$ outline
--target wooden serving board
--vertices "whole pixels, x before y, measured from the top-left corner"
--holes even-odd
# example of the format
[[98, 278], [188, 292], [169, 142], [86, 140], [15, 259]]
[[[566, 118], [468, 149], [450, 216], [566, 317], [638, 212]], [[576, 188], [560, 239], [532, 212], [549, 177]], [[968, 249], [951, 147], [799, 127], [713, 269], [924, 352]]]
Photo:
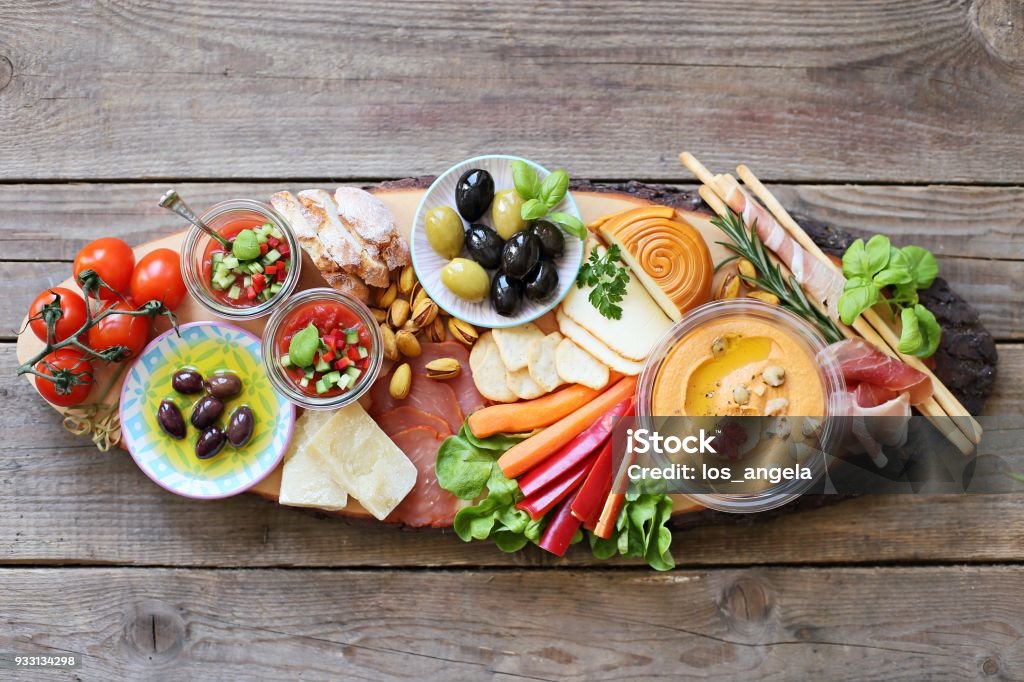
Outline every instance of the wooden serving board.
[[[573, 190], [573, 196], [586, 223], [603, 216], [630, 207], [651, 203], [642, 192], [604, 191], [595, 187], [590, 190]], [[392, 183], [369, 189], [391, 209], [400, 228], [408, 238], [416, 210], [425, 191], [424, 181], [406, 183]], [[115, 379], [115, 366], [97, 366], [96, 371], [96, 388], [90, 397], [89, 402], [109, 402], [117, 399], [121, 388], [122, 378]], [[703, 233], [716, 263], [728, 255], [725, 249], [714, 243], [722, 234], [710, 223], [708, 214], [704, 211], [679, 209], [692, 225]], [[205, 309], [189, 296], [174, 313], [180, 323], [222, 319]], [[158, 248], [168, 248], [179, 251], [186, 232], [181, 231], [134, 248], [137, 260], [147, 253]], [[19, 363], [25, 362], [41, 350], [44, 345], [29, 330], [18, 335], [17, 356]], [[280, 484], [281, 466], [249, 492], [277, 501]], [[307, 255], [303, 254], [302, 273], [299, 290], [326, 285]], [[703, 509], [680, 496], [676, 496], [676, 513], [696, 512]], [[250, 321], [232, 322], [261, 336], [266, 318]], [[349, 508], [339, 513], [348, 516], [368, 517], [369, 513], [350, 501]], [[166, 318], [158, 318], [155, 322], [154, 336], [170, 327]], [[77, 289], [74, 280], [70, 277], [59, 285]], [[112, 388], [104, 395], [98, 395], [109, 383]], [[59, 413], [66, 413], [68, 409], [53, 406]]]

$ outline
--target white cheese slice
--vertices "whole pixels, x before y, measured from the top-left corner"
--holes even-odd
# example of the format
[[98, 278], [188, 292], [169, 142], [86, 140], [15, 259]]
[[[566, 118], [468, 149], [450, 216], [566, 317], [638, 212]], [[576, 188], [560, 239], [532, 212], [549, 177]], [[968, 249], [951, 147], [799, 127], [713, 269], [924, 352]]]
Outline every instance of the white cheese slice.
[[331, 418], [331, 412], [306, 410], [296, 421], [290, 446], [286, 453], [282, 471], [279, 495], [279, 504], [291, 506], [317, 508], [333, 511], [344, 509], [348, 502], [348, 495], [345, 489], [335, 482], [327, 469], [308, 447], [313, 437]]
[[[648, 357], [656, 344], [672, 325], [672, 321], [654, 300], [636, 276], [631, 273], [625, 296], [619, 304], [622, 310], [621, 319], [615, 320], [604, 317], [588, 300], [592, 287], [572, 287], [562, 302], [561, 308], [565, 315], [599, 339], [614, 352], [631, 361], [643, 361]], [[598, 246], [599, 252], [603, 254], [606, 249]]]
[[309, 446], [311, 452], [330, 473], [331, 477], [375, 517], [381, 521], [402, 501], [415, 485], [418, 469], [373, 420], [357, 402], [332, 412], [329, 419], [313, 436]]

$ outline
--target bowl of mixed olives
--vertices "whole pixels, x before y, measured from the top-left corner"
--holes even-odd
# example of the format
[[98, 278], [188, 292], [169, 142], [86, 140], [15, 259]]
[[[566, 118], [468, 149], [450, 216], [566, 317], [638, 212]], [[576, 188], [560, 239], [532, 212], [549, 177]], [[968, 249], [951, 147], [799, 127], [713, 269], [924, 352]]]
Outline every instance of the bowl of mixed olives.
[[123, 442], [142, 471], [160, 486], [185, 497], [208, 499], [227, 497], [252, 487], [276, 468], [285, 453], [294, 427], [295, 411], [292, 403], [276, 391], [264, 372], [260, 339], [250, 332], [227, 323], [206, 321], [182, 324], [154, 339], [133, 362], [126, 374], [120, 397], [120, 417]]
[[[414, 219], [411, 243], [413, 266], [427, 294], [448, 313], [471, 324], [492, 328], [516, 326], [547, 313], [565, 296], [575, 280], [583, 258], [583, 244], [579, 237], [564, 230], [556, 221], [546, 215], [524, 220], [523, 207], [527, 201], [517, 192], [513, 176], [514, 163], [527, 164], [542, 182], [550, 172], [536, 163], [515, 156], [491, 155], [468, 159], [443, 172], [426, 192]], [[570, 215], [579, 220], [579, 212], [568, 190], [562, 199], [550, 209], [552, 215]]]

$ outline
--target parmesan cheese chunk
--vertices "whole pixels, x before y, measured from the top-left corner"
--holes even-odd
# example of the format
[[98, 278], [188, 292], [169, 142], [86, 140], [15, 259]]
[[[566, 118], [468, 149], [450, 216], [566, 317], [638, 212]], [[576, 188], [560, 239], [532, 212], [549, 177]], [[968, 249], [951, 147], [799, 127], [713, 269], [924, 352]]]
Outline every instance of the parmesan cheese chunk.
[[338, 485], [317, 457], [313, 455], [309, 447], [311, 439], [327, 422], [331, 416], [330, 412], [306, 411], [296, 420], [292, 439], [284, 460], [279, 495], [279, 503], [283, 505], [324, 509], [330, 511], [335, 511], [346, 508], [348, 501], [348, 495], [345, 489]]
[[417, 468], [402, 451], [380, 428], [357, 402], [331, 413], [327, 422], [315, 433], [309, 445], [310, 450], [329, 472], [335, 483], [342, 487], [376, 518], [381, 521], [402, 501], [415, 485], [417, 477]]

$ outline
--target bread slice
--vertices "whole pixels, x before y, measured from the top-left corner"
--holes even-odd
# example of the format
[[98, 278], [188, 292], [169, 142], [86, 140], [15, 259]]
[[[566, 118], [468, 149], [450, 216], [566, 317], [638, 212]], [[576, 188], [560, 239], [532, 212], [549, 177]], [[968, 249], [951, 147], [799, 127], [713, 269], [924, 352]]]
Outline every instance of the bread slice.
[[334, 261], [347, 270], [354, 270], [367, 285], [378, 287], [386, 287], [389, 283], [389, 268], [379, 257], [379, 248], [376, 244], [365, 242], [344, 224], [338, 214], [337, 206], [329, 193], [321, 189], [309, 189], [299, 192], [298, 197], [307, 214], [310, 221], [316, 228], [317, 235]]
[[394, 270], [410, 264], [410, 253], [408, 244], [400, 233], [392, 213], [382, 201], [365, 190], [354, 187], [339, 187], [334, 195], [339, 217], [344, 225], [366, 245], [374, 245], [389, 270]]
[[330, 256], [323, 242], [319, 239], [315, 225], [309, 218], [309, 213], [296, 196], [286, 190], [271, 196], [270, 203], [288, 222], [301, 247], [308, 255], [327, 283], [333, 288], [351, 295], [364, 302], [369, 302], [369, 289], [359, 277], [346, 270]]

